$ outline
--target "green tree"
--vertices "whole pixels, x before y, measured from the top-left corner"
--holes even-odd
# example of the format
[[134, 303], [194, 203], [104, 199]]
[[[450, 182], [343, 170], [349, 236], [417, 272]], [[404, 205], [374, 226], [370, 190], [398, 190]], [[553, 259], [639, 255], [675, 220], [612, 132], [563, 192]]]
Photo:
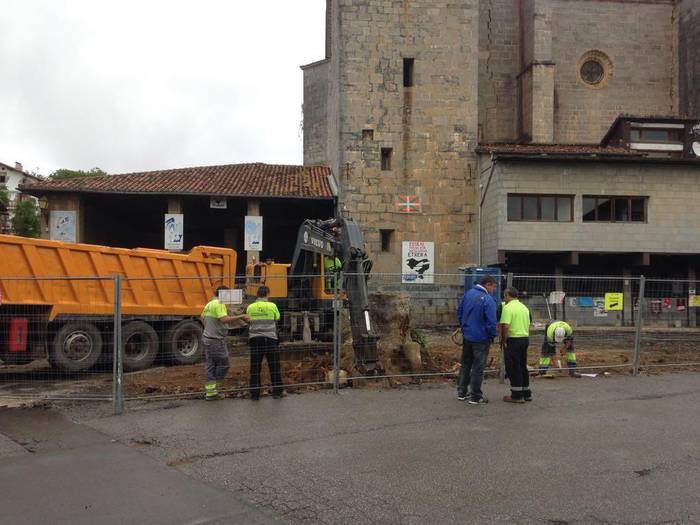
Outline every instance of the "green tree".
[[60, 179], [79, 178], [90, 177], [103, 176], [108, 174], [98, 167], [96, 167], [89, 170], [81, 170], [59, 169], [53, 172], [49, 177], [51, 179]]
[[9, 193], [6, 186], [3, 184], [1, 185], [0, 186], [0, 203], [4, 204], [7, 207], [9, 204], [10, 200]]
[[36, 205], [32, 199], [21, 201], [16, 205], [14, 215], [12, 219], [12, 228], [14, 233], [20, 236], [38, 238], [40, 235], [40, 220]]

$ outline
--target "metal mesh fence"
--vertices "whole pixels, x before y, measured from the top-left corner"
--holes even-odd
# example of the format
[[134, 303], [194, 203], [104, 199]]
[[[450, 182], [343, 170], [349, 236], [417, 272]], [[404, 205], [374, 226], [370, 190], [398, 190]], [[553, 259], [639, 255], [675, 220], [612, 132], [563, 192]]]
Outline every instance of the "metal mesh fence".
[[115, 288], [113, 279], [85, 278], [76, 279], [54, 278], [0, 278], [0, 397], [19, 399], [84, 399], [107, 400], [112, 396], [112, 362], [114, 339]]
[[[251, 362], [260, 356], [251, 347], [249, 325], [244, 318], [227, 323], [224, 340], [230, 367], [217, 383], [218, 392], [230, 397], [254, 397], [276, 393], [268, 362], [279, 357], [280, 384], [287, 392], [366, 385], [377, 380], [398, 383], [454, 380], [460, 369], [461, 335], [455, 309], [473, 280], [462, 273], [435, 275], [421, 281], [404, 282], [402, 274], [372, 274], [367, 282], [367, 295], [359, 297], [348, 292], [364, 282], [365, 275], [342, 274], [338, 280], [322, 274], [298, 276], [276, 275], [243, 275], [226, 281], [208, 276], [161, 278], [0, 278], [0, 399], [70, 399], [112, 401], [119, 413], [125, 400], [205, 396], [206, 372], [202, 311], [223, 283], [236, 291], [223, 294], [227, 317], [244, 315], [263, 285], [270, 289], [269, 300], [277, 305], [281, 318], [275, 323], [279, 343], [262, 362], [257, 388], [251, 382]], [[506, 287], [515, 287], [531, 313], [529, 364], [533, 374], [538, 373], [546, 326], [554, 320], [566, 322], [572, 329], [578, 373], [635, 373], [640, 369], [651, 373], [665, 369], [694, 369], [700, 365], [695, 282], [659, 279], [506, 274], [498, 276], [497, 298]], [[558, 345], [549, 365], [549, 372], [567, 374], [570, 356]], [[503, 377], [499, 344], [493, 344], [486, 365], [486, 375]]]

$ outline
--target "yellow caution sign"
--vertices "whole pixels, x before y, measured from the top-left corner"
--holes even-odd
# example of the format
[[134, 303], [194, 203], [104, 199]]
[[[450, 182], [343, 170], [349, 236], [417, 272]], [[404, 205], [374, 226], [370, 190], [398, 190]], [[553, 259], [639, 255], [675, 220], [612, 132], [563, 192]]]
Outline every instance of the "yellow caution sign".
[[605, 310], [608, 311], [623, 310], [623, 293], [605, 293]]

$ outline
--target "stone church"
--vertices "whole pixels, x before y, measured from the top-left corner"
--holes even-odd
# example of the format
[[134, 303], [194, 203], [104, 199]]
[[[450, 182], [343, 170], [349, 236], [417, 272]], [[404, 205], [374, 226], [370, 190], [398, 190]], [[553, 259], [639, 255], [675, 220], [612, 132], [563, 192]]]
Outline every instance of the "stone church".
[[596, 270], [692, 275], [700, 265], [700, 189], [700, 0], [327, 0], [325, 59], [302, 67], [304, 75], [304, 164], [329, 166], [336, 178], [340, 208], [361, 221], [377, 272], [400, 272], [402, 241], [434, 241], [436, 273], [453, 273], [463, 265], [498, 265], [509, 270], [587, 272]]

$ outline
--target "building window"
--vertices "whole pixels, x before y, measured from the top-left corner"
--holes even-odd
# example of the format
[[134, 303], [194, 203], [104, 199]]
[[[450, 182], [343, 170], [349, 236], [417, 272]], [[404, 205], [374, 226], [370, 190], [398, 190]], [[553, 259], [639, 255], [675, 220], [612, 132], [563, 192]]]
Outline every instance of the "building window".
[[583, 222], [647, 222], [647, 197], [598, 196], [583, 196], [582, 203]]
[[4, 174], [0, 174], [0, 184], [5, 184], [6, 182], [6, 175]]
[[414, 58], [403, 58], [403, 83], [404, 87], [413, 87], [414, 83]]
[[362, 138], [363, 142], [366, 142], [373, 141], [374, 137], [374, 134], [372, 129], [363, 129], [362, 132]]
[[607, 85], [612, 74], [612, 63], [609, 57], [601, 51], [597, 50], [592, 50], [583, 54], [577, 62], [577, 75], [580, 82], [587, 87], [595, 89], [603, 88]]
[[508, 194], [507, 201], [507, 213], [508, 221], [532, 221], [555, 222], [573, 222], [573, 195], [547, 195], [525, 194]]
[[391, 247], [394, 230], [392, 229], [380, 229], [381, 243], [381, 252], [391, 252]]
[[381, 170], [386, 171], [391, 170], [393, 149], [391, 148], [381, 148]]
[[681, 143], [682, 141], [680, 129], [665, 129], [643, 128], [633, 128], [630, 129], [630, 142], [637, 142], [668, 143]]

